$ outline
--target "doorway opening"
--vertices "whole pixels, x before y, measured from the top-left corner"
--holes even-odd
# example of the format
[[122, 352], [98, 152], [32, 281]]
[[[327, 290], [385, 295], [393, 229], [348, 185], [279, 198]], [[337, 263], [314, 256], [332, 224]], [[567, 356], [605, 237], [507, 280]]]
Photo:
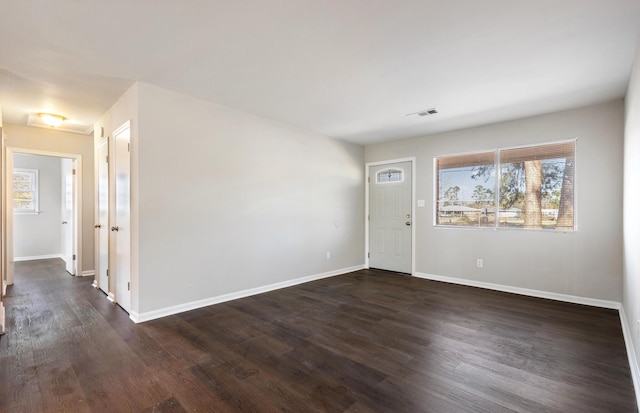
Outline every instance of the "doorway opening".
[[6, 147], [6, 176], [5, 198], [6, 206], [5, 247], [6, 265], [5, 278], [7, 286], [14, 283], [14, 262], [42, 259], [61, 258], [68, 273], [72, 275], [81, 275], [82, 263], [82, 210], [81, 206], [82, 168], [81, 156], [77, 154], [70, 154], [11, 147]]

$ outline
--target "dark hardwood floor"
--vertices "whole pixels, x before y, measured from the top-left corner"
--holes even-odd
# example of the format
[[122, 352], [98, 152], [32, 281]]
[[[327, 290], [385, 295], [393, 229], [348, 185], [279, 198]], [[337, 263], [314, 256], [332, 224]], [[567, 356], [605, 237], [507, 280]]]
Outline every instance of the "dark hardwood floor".
[[360, 271], [135, 325], [123, 310], [107, 301], [105, 295], [91, 287], [92, 279], [69, 277], [59, 259], [16, 263], [16, 281], [6, 297], [8, 333], [0, 338], [0, 412], [188, 412], [463, 412], [637, 412], [630, 371], [617, 311], [607, 310], [430, 281], [377, 271]]

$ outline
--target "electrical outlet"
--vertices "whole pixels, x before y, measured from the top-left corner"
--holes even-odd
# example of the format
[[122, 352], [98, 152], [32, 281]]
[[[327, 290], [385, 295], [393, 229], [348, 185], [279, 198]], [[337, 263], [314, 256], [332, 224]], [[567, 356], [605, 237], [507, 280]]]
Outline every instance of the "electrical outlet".
[[476, 265], [477, 263], [477, 268], [482, 268], [483, 266], [483, 260], [481, 259], [477, 259]]
[[329, 260], [331, 259], [331, 252], [329, 251], [327, 251], [326, 255], [326, 259]]

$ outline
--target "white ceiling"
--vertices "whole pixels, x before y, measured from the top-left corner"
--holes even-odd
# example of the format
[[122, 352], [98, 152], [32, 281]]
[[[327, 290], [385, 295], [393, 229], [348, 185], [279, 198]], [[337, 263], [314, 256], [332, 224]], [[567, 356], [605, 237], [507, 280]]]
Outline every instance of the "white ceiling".
[[[0, 105], [5, 123], [27, 124], [28, 115], [46, 110], [59, 113], [78, 123], [92, 125], [134, 81], [141, 81], [300, 127], [306, 130], [363, 144], [427, 134], [572, 108], [624, 97], [640, 29], [640, 0], [264, 0], [242, 1], [206, 0], [120, 0], [98, 1], [68, 0], [0, 0]], [[405, 115], [435, 106], [440, 114], [427, 117]]]

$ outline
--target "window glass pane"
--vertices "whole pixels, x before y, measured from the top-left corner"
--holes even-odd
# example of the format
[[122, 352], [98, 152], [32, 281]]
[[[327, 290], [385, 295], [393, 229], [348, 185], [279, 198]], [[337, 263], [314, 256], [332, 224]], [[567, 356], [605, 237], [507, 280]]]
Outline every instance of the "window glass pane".
[[500, 179], [498, 225], [502, 227], [530, 229], [545, 229], [574, 230], [574, 183], [575, 141], [564, 143], [500, 150]]
[[32, 201], [28, 200], [18, 200], [14, 199], [14, 209], [23, 210], [29, 210], [29, 211], [33, 210], [33, 205]]
[[386, 169], [388, 170], [379, 171], [377, 174], [376, 183], [380, 183], [403, 182], [404, 178], [403, 170], [399, 169]]
[[30, 182], [17, 182], [15, 183], [14, 184], [14, 191], [32, 191], [33, 189], [33, 184]]
[[436, 157], [436, 225], [479, 227], [488, 227], [571, 231], [575, 229], [574, 210], [575, 150], [576, 140], [564, 142], [507, 149], [471, 154]]
[[495, 225], [495, 168], [493, 151], [475, 154], [440, 157], [436, 159], [436, 184], [437, 188], [436, 225], [466, 226], [471, 227], [489, 227]]
[[33, 200], [33, 192], [14, 192], [14, 200], [25, 200], [29, 201]]

